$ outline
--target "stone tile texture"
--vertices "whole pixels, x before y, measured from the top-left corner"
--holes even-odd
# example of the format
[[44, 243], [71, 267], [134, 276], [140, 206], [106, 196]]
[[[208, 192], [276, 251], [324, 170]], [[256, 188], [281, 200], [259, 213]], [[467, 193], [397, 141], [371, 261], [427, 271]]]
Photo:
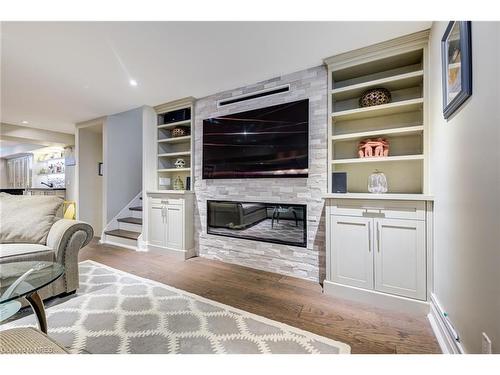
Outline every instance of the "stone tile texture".
[[[195, 160], [195, 234], [196, 248], [198, 255], [254, 268], [316, 281], [324, 279], [325, 240], [324, 217], [324, 202], [321, 197], [327, 190], [327, 72], [325, 67], [320, 66], [268, 80], [241, 88], [220, 93], [197, 100], [195, 104], [194, 146]], [[203, 120], [212, 117], [245, 111], [298, 100], [309, 98], [309, 175], [307, 179], [298, 178], [202, 180], [202, 134]], [[307, 248], [298, 247], [211, 235], [207, 234], [206, 223], [207, 218], [206, 203], [210, 199], [258, 202], [307, 204]], [[220, 108], [216, 107], [218, 100], [287, 84], [291, 86], [289, 92], [237, 103]]]

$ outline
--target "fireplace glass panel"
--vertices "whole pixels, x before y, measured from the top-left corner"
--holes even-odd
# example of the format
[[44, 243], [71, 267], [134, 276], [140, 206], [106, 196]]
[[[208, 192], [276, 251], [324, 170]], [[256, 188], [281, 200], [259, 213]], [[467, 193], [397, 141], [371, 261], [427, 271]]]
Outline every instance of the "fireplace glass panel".
[[229, 201], [215, 201], [209, 200], [207, 203], [207, 233], [212, 234], [275, 243], [304, 247], [307, 245], [306, 228], [306, 205], [275, 203], [245, 202]]

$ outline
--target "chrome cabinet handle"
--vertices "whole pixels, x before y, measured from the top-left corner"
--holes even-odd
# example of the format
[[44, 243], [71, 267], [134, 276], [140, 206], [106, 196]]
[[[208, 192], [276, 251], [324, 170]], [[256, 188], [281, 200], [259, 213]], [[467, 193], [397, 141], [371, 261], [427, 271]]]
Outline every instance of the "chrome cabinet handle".
[[377, 220], [377, 249], [380, 254], [380, 228], [379, 224], [380, 224]]
[[371, 252], [371, 246], [372, 248], [371, 239], [371, 222], [372, 221], [368, 222], [368, 236], [369, 248], [369, 252]]

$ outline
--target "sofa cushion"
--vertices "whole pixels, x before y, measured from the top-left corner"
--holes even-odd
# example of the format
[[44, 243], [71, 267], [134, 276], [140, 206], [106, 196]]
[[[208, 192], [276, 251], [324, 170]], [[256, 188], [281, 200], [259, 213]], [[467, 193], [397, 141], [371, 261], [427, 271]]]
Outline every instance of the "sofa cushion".
[[13, 256], [26, 255], [30, 254], [35, 257], [37, 255], [39, 255], [34, 253], [47, 252], [53, 252], [52, 249], [44, 245], [37, 244], [15, 243], [11, 243], [7, 244], [0, 244], [0, 258], [13, 257]]
[[33, 327], [24, 327], [20, 328], [16, 328], [0, 331], [0, 354], [65, 354], [69, 353], [68, 350], [45, 334]]
[[63, 198], [56, 196], [17, 196], [4, 193], [0, 193], [0, 243], [28, 243], [45, 245], [48, 233], [53, 223], [57, 220], [56, 216], [57, 212], [63, 203]]

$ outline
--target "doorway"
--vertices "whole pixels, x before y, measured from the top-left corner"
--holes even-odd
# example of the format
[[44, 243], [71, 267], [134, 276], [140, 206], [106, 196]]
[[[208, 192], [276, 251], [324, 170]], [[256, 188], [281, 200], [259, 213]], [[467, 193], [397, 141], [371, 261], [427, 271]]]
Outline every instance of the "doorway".
[[79, 125], [76, 129], [77, 157], [77, 181], [78, 186], [77, 203], [77, 218], [90, 224], [94, 230], [95, 236], [100, 237], [103, 229], [103, 215], [104, 211], [103, 204], [103, 130], [104, 123], [100, 123]]

